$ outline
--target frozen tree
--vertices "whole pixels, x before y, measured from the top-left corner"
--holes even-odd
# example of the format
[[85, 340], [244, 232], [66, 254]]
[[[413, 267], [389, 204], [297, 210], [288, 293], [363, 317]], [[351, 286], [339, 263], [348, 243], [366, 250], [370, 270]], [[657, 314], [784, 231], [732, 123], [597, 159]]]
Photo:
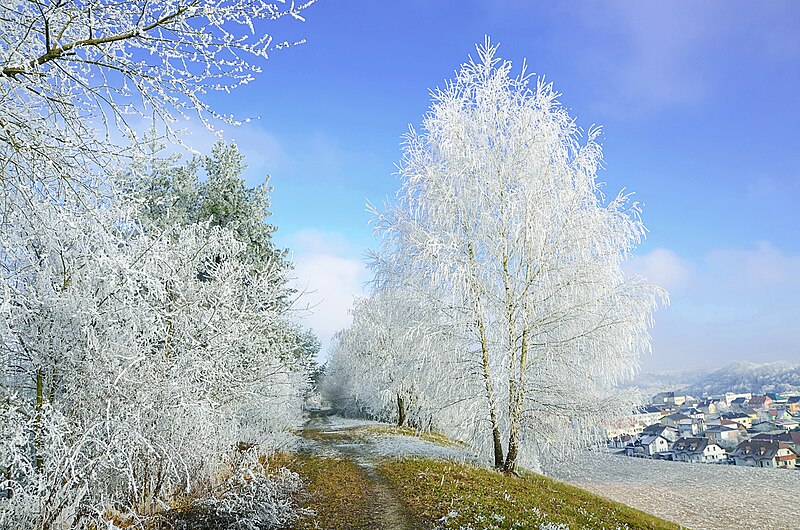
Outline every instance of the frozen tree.
[[[297, 18], [312, 1], [300, 5], [251, 0], [11, 1], [0, 5], [0, 260], [0, 444], [0, 527], [25, 528], [141, 527], [180, 496], [191, 494], [241, 506], [265, 495], [259, 518], [285, 512], [285, 500], [271, 494], [274, 484], [251, 482], [226, 497], [224, 477], [251, 472], [257, 453], [280, 445], [297, 422], [309, 371], [297, 353], [301, 333], [287, 318], [289, 264], [271, 242], [273, 227], [265, 223], [269, 205], [268, 188], [246, 189], [238, 177], [244, 163], [236, 148], [221, 146], [211, 156], [200, 158], [179, 172], [173, 161], [149, 160], [154, 174], [164, 171], [180, 181], [164, 188], [184, 211], [180, 219], [161, 217], [111, 175], [141, 175], [143, 147], [133, 131], [144, 121], [178, 143], [180, 122], [193, 117], [210, 128], [215, 120], [236, 123], [207, 105], [205, 98], [211, 91], [227, 92], [252, 80], [269, 53], [289, 43], [274, 43], [266, 30], [283, 15]], [[202, 167], [209, 179], [201, 188], [194, 173]], [[121, 146], [132, 139], [128, 152]]]
[[[270, 215], [270, 194], [269, 177], [260, 185], [251, 188], [247, 186], [241, 175], [245, 167], [243, 157], [235, 144], [216, 143], [210, 155], [196, 156], [186, 164], [178, 164], [178, 157], [159, 158], [159, 142], [148, 142], [134, 158], [134, 163], [116, 176], [123, 198], [136, 206], [136, 221], [150, 237], [164, 237], [165, 232], [175, 235], [174, 227], [201, 224], [229, 229], [237, 241], [244, 245], [243, 252], [237, 256], [249, 266], [253, 275], [264, 275], [282, 283], [279, 287], [282, 295], [273, 302], [285, 309], [291, 309], [297, 294], [286, 284], [292, 269], [285, 250], [276, 248], [272, 238], [276, 227], [268, 222]], [[319, 343], [311, 330], [304, 330], [297, 326], [290, 326], [281, 332], [291, 336], [294, 345], [287, 363], [309, 372], [319, 350]], [[200, 276], [204, 277], [206, 273], [200, 270]]]
[[[29, 200], [27, 210], [9, 209], [5, 231], [8, 243], [3, 247], [2, 366], [0, 393], [12, 456], [0, 462], [0, 486], [11, 494], [0, 500], [0, 523], [43, 528], [53, 525], [82, 528], [113, 519], [122, 525], [141, 524], [183, 494], [219, 500], [218, 490], [228, 488], [215, 479], [253, 465], [252, 453], [266, 453], [286, 442], [289, 430], [297, 427], [310, 369], [306, 350], [315, 348], [313, 339], [290, 322], [286, 300], [292, 295], [286, 279], [291, 267], [271, 245], [272, 226], [259, 231], [268, 199], [265, 190], [251, 196], [238, 177], [231, 174], [208, 181], [214, 187], [221, 178], [233, 191], [218, 193], [213, 200], [193, 201], [177, 222], [147, 222], [142, 201], [112, 202], [89, 208], [74, 194], [57, 203], [45, 197]], [[252, 207], [241, 206], [224, 220], [199, 213], [205, 204], [238, 204], [238, 200], [251, 201]], [[216, 173], [241, 165], [241, 157], [229, 157], [235, 164], [220, 163]], [[250, 488], [253, 495], [271, 491], [274, 487]], [[250, 493], [235, 493], [238, 504]]]
[[404, 427], [408, 422], [408, 411], [415, 399], [414, 371], [410, 369], [413, 355], [417, 352], [413, 339], [414, 318], [412, 314], [413, 308], [390, 294], [378, 294], [368, 298], [357, 300], [352, 311], [353, 323], [349, 328], [338, 333], [334, 339], [335, 345], [328, 371], [329, 384], [341, 384], [340, 378], [346, 378], [346, 386], [349, 390], [344, 397], [352, 399], [351, 412], [359, 410], [377, 418], [391, 420]]
[[270, 216], [270, 194], [272, 190], [268, 175], [263, 184], [249, 188], [241, 176], [245, 168], [244, 158], [236, 145], [219, 142], [214, 146], [210, 155], [196, 156], [186, 164], [179, 164], [176, 157], [161, 158], [159, 151], [164, 146], [155, 140], [142, 145], [142, 150], [116, 179], [126, 199], [137, 205], [139, 221], [148, 232], [153, 233], [172, 226], [208, 222], [213, 226], [227, 227], [234, 231], [237, 240], [245, 244], [248, 258], [256, 267], [275, 261], [282, 261], [284, 267], [288, 267], [284, 252], [275, 248], [272, 238], [276, 228], [267, 222]]
[[[480, 394], [473, 391], [475, 377], [466, 370], [469, 364], [453, 354], [457, 342], [447, 325], [433, 312], [410, 292], [386, 287], [375, 292], [368, 298], [357, 300], [352, 311], [353, 319], [351, 326], [336, 335], [331, 357], [326, 367], [323, 393], [340, 411], [351, 414], [366, 414], [374, 418], [420, 429], [442, 432], [457, 438], [471, 438], [472, 415], [453, 415], [450, 410], [457, 407], [464, 411], [480, 405]], [[448, 378], [442, 378], [442, 373], [448, 373]]]
[[219, 114], [205, 100], [211, 92], [228, 92], [252, 80], [271, 51], [287, 46], [289, 42], [275, 42], [269, 33], [270, 22], [285, 16], [302, 19], [302, 13], [314, 0], [299, 4], [258, 0], [136, 0], [125, 2], [110, 0], [9, 0], [0, 5], [0, 170], [5, 194], [29, 191], [28, 186], [45, 186], [48, 193], [59, 192], [63, 186], [84, 186], [120, 152], [111, 141], [118, 133], [131, 138], [136, 120], [149, 119], [177, 141], [173, 126], [180, 120], [193, 116], [210, 128], [216, 119], [235, 123], [233, 117]]
[[285, 295], [284, 269], [263, 269], [254, 277], [244, 247], [229, 229], [201, 224], [174, 227], [157, 238], [148, 237], [122, 212], [111, 208], [86, 214], [45, 200], [33, 204], [37, 216], [12, 215], [11, 244], [5, 251], [7, 302], [2, 320], [4, 417], [14, 420], [7, 427], [13, 456], [0, 463], [10, 500], [0, 500], [0, 521], [36, 528], [59, 526], [82, 528], [110, 520], [132, 525], [163, 509], [169, 500], [188, 492], [214, 497], [215, 478], [248, 463], [239, 456], [249, 448], [267, 452], [284, 440], [288, 429], [296, 427], [307, 378], [306, 370], [293, 367], [296, 334], [278, 301]]
[[454, 80], [435, 92], [420, 133], [412, 129], [406, 137], [400, 171], [402, 185], [395, 204], [375, 214], [384, 243], [374, 263], [379, 280], [409, 288], [424, 298], [462, 337], [461, 350], [473, 359], [473, 371], [481, 374], [484, 410], [495, 465], [513, 473], [523, 450], [532, 463], [563, 455], [595, 439], [598, 423], [632, 406], [632, 398], [614, 385], [637, 371], [639, 353], [649, 350], [653, 310], [666, 293], [637, 277], [626, 277], [620, 265], [646, 234], [636, 205], [623, 193], [607, 201], [596, 176], [603, 160], [596, 127], [589, 130], [584, 140], [574, 121], [557, 102], [558, 93], [540, 77], [532, 85], [525, 71], [513, 78], [510, 63], [496, 58], [496, 48], [488, 42], [478, 48], [478, 59], [463, 64]]

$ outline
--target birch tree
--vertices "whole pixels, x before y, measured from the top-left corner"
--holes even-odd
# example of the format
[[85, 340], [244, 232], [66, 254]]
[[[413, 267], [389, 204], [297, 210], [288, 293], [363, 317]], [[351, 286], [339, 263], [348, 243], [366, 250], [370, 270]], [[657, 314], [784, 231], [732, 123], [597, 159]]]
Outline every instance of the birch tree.
[[[353, 319], [352, 325], [336, 334], [327, 376], [327, 394], [344, 412], [365, 413], [372, 417], [395, 422], [398, 426], [406, 426], [409, 421], [409, 410], [415, 397], [415, 384], [411, 358], [416, 353], [412, 340], [414, 321], [411, 313], [413, 309], [387, 292], [356, 300], [351, 312]], [[336, 395], [336, 386], [346, 389], [342, 395]], [[350, 404], [342, 402], [342, 398], [352, 400]]]
[[448, 326], [412, 293], [391, 288], [384, 288], [374, 292], [367, 298], [357, 300], [352, 311], [353, 321], [350, 327], [337, 333], [324, 377], [323, 394], [341, 412], [354, 415], [365, 414], [373, 418], [423, 430], [434, 430], [458, 439], [472, 439], [474, 414], [453, 414], [454, 410], [468, 411], [480, 406], [480, 394], [473, 391], [475, 376], [468, 371], [468, 363], [453, 354], [457, 342]]
[[653, 311], [667, 293], [637, 277], [626, 277], [620, 266], [646, 235], [638, 205], [622, 192], [608, 201], [596, 176], [603, 160], [596, 127], [584, 134], [558, 102], [558, 96], [551, 84], [522, 72], [512, 77], [511, 64], [496, 57], [497, 48], [487, 41], [444, 88], [436, 90], [420, 132], [413, 129], [406, 135], [400, 167], [401, 188], [394, 203], [375, 215], [384, 242], [373, 262], [379, 281], [401, 283], [423, 296], [452, 326], [465, 330], [461, 349], [470, 355], [481, 380], [494, 464], [514, 473], [522, 452], [533, 463], [564, 455], [594, 439], [597, 423], [632, 406], [632, 398], [614, 387], [637, 370], [639, 355], [649, 349]]

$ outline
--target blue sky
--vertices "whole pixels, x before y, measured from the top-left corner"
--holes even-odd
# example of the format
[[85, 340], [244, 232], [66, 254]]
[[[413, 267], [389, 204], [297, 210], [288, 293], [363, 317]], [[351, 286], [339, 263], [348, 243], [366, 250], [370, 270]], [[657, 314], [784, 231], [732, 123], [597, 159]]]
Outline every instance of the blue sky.
[[[279, 39], [307, 38], [307, 44], [273, 53], [260, 78], [231, 97], [216, 96], [211, 102], [221, 111], [260, 118], [253, 123], [224, 131], [226, 139], [237, 141], [249, 159], [248, 180], [254, 184], [270, 173], [273, 185], [273, 221], [279, 228], [277, 242], [294, 250], [299, 285], [310, 290], [305, 302], [315, 307], [303, 318], [326, 342], [334, 331], [346, 325], [348, 305], [369, 277], [361, 261], [365, 249], [374, 245], [365, 202], [380, 203], [399, 186], [392, 172], [400, 156], [400, 138], [410, 124], [418, 124], [429, 104], [429, 90], [445, 82], [487, 34], [500, 45], [500, 55], [519, 66], [526, 57], [530, 69], [554, 82], [564, 104], [582, 127], [603, 124], [606, 168], [601, 175], [609, 195], [624, 187], [637, 193], [650, 234], [628, 268], [671, 290], [672, 305], [656, 315], [652, 355], [643, 357], [643, 369], [713, 368], [735, 359], [758, 361], [800, 360], [800, 131], [800, 2], [534, 2], [518, 0], [456, 1], [320, 0], [306, 11], [306, 23], [283, 21], [270, 27]], [[203, 150], [209, 141], [200, 135], [193, 142]]]

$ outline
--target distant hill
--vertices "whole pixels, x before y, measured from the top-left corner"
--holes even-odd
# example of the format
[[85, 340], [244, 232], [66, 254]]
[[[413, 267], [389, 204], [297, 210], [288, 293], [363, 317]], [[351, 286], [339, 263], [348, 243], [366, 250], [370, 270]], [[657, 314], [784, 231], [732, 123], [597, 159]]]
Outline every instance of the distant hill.
[[761, 364], [743, 361], [737, 361], [718, 370], [714, 371], [682, 389], [681, 393], [697, 396], [721, 394], [728, 392], [749, 392], [761, 394], [768, 392], [800, 391], [800, 364], [785, 361]]
[[644, 372], [640, 373], [632, 380], [622, 385], [624, 387], [637, 387], [645, 400], [660, 392], [667, 391], [671, 391], [689, 386], [696, 383], [709, 374], [709, 370], [687, 370], [662, 373], [654, 373]]

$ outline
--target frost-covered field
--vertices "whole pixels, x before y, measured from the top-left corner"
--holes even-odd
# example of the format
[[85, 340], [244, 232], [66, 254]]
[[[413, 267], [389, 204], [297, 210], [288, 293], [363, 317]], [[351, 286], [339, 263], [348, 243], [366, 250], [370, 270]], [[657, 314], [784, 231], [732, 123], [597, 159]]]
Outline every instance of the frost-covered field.
[[696, 464], [643, 459], [593, 452], [571, 469], [559, 471], [555, 477], [601, 495], [694, 529], [729, 529], [733, 528], [796, 529], [799, 525], [794, 508], [800, 488], [800, 471], [751, 468], [724, 465]]

